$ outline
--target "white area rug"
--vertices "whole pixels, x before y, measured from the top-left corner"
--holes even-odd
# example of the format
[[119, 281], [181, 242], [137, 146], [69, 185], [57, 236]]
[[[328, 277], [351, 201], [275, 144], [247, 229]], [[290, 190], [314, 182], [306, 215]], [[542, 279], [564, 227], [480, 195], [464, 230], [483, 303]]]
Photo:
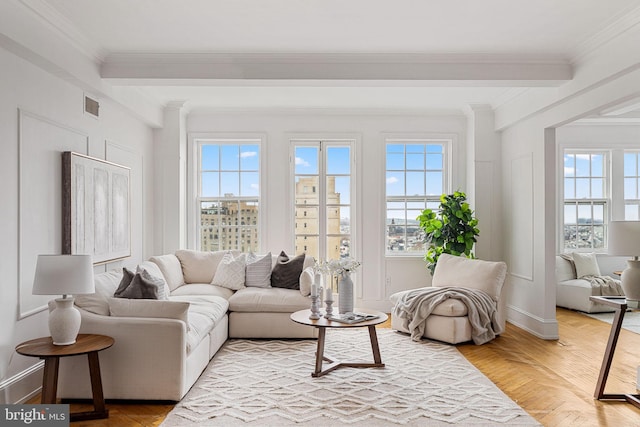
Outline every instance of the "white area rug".
[[[624, 316], [623, 320], [622, 327], [623, 328], [636, 333], [640, 334], [640, 311], [627, 311]], [[611, 312], [612, 313], [583, 313], [591, 317], [612, 324], [615, 313]]]
[[[170, 413], [160, 426], [282, 426], [291, 425], [312, 426], [386, 426], [390, 425], [437, 426], [454, 424], [479, 426], [540, 426], [537, 422], [504, 394], [487, 378], [467, 361], [455, 347], [427, 341], [413, 342], [409, 336], [385, 329], [378, 329], [378, 335], [384, 368], [341, 368], [319, 378], [312, 378], [316, 346], [316, 340], [229, 340], [216, 355], [198, 381], [185, 397]], [[328, 330], [325, 353], [349, 361], [372, 361], [372, 356], [367, 330], [358, 328], [351, 330]]]

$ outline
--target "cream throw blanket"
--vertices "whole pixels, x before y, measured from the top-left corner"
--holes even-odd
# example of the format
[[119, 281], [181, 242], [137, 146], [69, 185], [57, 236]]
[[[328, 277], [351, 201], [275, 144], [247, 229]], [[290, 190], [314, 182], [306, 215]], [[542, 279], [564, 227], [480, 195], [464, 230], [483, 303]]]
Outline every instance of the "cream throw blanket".
[[[624, 296], [624, 292], [621, 286], [620, 281], [609, 276], [600, 276], [588, 275], [580, 278], [590, 282], [592, 288], [599, 289], [600, 291], [599, 296]], [[596, 292], [594, 295], [598, 295]]]
[[437, 305], [450, 298], [460, 299], [468, 308], [468, 318], [472, 328], [472, 339], [475, 344], [485, 344], [504, 331], [497, 319], [497, 304], [486, 292], [468, 288], [450, 287], [427, 287], [413, 290], [404, 294], [397, 302], [393, 310], [393, 315], [403, 320], [403, 327], [410, 331], [413, 341], [420, 341], [425, 331], [427, 318], [433, 311]]

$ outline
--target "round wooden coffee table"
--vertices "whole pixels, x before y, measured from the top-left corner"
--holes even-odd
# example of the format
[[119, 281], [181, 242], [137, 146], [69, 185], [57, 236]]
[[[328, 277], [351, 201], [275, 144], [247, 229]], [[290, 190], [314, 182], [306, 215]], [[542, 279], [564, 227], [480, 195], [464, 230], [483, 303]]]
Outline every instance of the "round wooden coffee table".
[[[356, 308], [353, 312], [370, 314], [379, 316], [376, 319], [350, 324], [329, 320], [323, 317], [319, 319], [315, 320], [310, 319], [311, 309], [301, 310], [291, 314], [290, 318], [295, 322], [317, 328], [319, 333], [317, 345], [315, 369], [311, 377], [320, 377], [336, 369], [343, 367], [370, 368], [368, 367], [384, 367], [385, 363], [382, 363], [375, 326], [386, 321], [388, 317], [385, 313], [373, 310]], [[324, 354], [325, 338], [327, 328], [362, 328], [363, 326], [368, 328], [373, 355], [374, 363], [352, 362], [342, 362]], [[330, 362], [323, 370], [323, 361]]]

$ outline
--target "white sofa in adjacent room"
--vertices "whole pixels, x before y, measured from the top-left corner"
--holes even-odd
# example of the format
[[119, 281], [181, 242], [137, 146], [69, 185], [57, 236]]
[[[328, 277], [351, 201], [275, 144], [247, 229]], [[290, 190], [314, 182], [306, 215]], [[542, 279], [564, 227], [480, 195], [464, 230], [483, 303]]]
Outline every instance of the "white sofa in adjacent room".
[[[610, 295], [614, 292], [603, 292], [602, 286], [595, 283], [582, 277], [578, 278], [578, 274], [574, 263], [568, 259], [571, 254], [563, 256], [556, 255], [556, 305], [560, 307], [576, 310], [588, 313], [592, 313], [609, 312], [613, 311], [611, 307], [595, 303], [589, 299], [592, 296]], [[590, 268], [594, 271], [586, 271], [592, 273], [596, 276], [600, 276], [600, 270], [597, 265]], [[620, 290], [617, 294], [621, 295], [624, 293]]]
[[[306, 256], [299, 280], [304, 290], [275, 288], [241, 287], [237, 290], [211, 284], [225, 252], [203, 252], [182, 250], [172, 254], [153, 257], [139, 265], [152, 276], [164, 279], [168, 301], [161, 300], [112, 298], [123, 276], [123, 271], [114, 270], [95, 275], [96, 292], [89, 295], [77, 295], [75, 303], [81, 312], [82, 322], [80, 333], [107, 334], [115, 339], [114, 345], [99, 354], [105, 399], [130, 399], [179, 401], [193, 385], [210, 360], [230, 336], [249, 338], [317, 338], [316, 328], [300, 325], [288, 319], [292, 312], [310, 307], [310, 299], [306, 295], [313, 279], [311, 269], [314, 259]], [[91, 389], [88, 369], [85, 356], [61, 358], [58, 391], [58, 398], [91, 398]], [[277, 257], [273, 256], [271, 262], [275, 264]], [[229, 325], [230, 321], [236, 322], [235, 326]], [[232, 252], [235, 257], [240, 252]]]

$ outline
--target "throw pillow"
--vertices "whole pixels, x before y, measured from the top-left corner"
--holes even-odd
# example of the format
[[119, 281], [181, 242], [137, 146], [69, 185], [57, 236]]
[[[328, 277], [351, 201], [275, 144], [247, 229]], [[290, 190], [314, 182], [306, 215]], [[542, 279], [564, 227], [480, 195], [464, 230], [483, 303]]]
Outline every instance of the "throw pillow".
[[300, 284], [300, 293], [305, 297], [311, 295], [311, 287], [314, 282], [314, 274], [313, 267], [307, 267], [301, 273], [299, 282]]
[[[140, 274], [142, 281], [147, 281], [151, 283], [157, 287], [157, 300], [168, 300], [168, 295], [166, 291], [168, 287], [164, 279], [157, 276], [151, 273], [148, 269], [143, 266], [139, 265], [136, 270], [136, 274]], [[143, 272], [147, 274], [142, 275]]]
[[289, 257], [283, 250], [278, 257], [276, 264], [273, 269], [271, 277], [271, 286], [274, 287], [300, 290], [300, 285], [299, 281], [303, 268], [305, 257], [304, 253], [291, 259]]
[[130, 317], [165, 318], [181, 320], [187, 325], [187, 330], [189, 329], [188, 316], [189, 302], [175, 301], [142, 300], [136, 299], [109, 298], [108, 302], [109, 306], [110, 315], [116, 317]]
[[140, 272], [135, 274], [129, 285], [119, 292], [114, 293], [114, 297], [118, 298], [139, 299], [158, 299], [159, 283], [156, 279], [155, 281], [145, 269]]
[[118, 286], [113, 295], [116, 296], [120, 295], [127, 288], [128, 288], [135, 275], [135, 273], [125, 267], [122, 268], [123, 274], [122, 278]]
[[269, 288], [271, 284], [272, 254], [270, 252], [262, 257], [258, 257], [255, 253], [249, 253], [246, 260], [245, 286], [252, 287]]
[[580, 253], [574, 252], [572, 255], [576, 270], [576, 277], [580, 278], [591, 275], [596, 276], [600, 276], [601, 274], [597, 261], [595, 253]]
[[243, 288], [245, 283], [245, 254], [241, 254], [237, 257], [234, 258], [233, 254], [229, 252], [224, 255], [218, 266], [212, 282], [213, 285], [224, 287], [233, 290], [238, 290]]

